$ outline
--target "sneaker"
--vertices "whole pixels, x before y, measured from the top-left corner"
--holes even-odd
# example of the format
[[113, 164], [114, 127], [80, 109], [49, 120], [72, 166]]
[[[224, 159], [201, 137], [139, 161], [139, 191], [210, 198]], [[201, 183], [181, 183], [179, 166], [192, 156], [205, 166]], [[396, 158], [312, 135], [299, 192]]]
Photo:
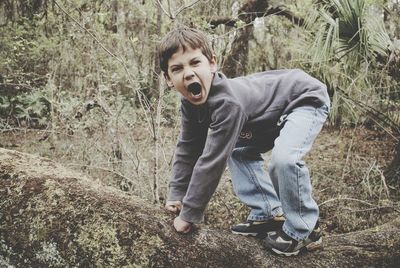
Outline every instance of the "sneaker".
[[311, 233], [306, 239], [299, 241], [294, 240], [281, 230], [271, 233], [264, 240], [264, 245], [271, 250], [276, 253], [280, 255], [288, 256], [297, 255], [302, 251], [312, 251], [317, 249], [322, 248], [322, 233], [318, 223], [314, 229]]
[[265, 238], [269, 232], [280, 230], [285, 220], [284, 216], [277, 216], [272, 219], [265, 221], [253, 221], [249, 220], [245, 223], [241, 223], [231, 227], [231, 231], [232, 233], [246, 236], [252, 236], [260, 238]]

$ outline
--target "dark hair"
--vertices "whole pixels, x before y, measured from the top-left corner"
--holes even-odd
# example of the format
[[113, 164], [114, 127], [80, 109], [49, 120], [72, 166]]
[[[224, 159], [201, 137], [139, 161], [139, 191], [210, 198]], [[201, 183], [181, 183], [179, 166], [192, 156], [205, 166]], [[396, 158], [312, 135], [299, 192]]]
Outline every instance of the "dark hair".
[[191, 28], [184, 26], [178, 26], [166, 34], [160, 43], [159, 50], [159, 57], [161, 70], [166, 73], [168, 72], [168, 61], [174, 53], [176, 53], [181, 47], [184, 51], [189, 47], [193, 49], [199, 48], [202, 52], [208, 59], [210, 62], [213, 58], [214, 54], [205, 34], [199, 30]]

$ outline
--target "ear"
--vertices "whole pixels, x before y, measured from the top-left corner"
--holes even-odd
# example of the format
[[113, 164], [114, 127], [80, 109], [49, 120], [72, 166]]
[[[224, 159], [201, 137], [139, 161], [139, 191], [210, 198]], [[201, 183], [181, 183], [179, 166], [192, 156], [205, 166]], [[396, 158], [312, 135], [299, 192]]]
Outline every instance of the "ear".
[[214, 54], [212, 58], [210, 61], [211, 72], [213, 73], [217, 72], [218, 68], [216, 56]]
[[174, 86], [167, 72], [164, 72], [163, 74], [169, 88], [170, 86], [170, 88], [174, 87]]

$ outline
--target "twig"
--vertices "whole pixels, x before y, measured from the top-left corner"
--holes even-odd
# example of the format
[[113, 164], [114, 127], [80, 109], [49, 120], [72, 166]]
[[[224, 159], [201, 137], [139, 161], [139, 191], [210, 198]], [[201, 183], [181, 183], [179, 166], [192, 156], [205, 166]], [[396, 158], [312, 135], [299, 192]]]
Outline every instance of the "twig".
[[106, 48], [94, 34], [83, 26], [62, 7], [58, 4], [58, 2], [54, 0], [55, 5], [68, 17], [72, 20], [82, 29], [90, 35], [101, 47], [104, 50], [111, 56], [118, 60], [120, 63], [124, 65], [124, 64], [123, 60], [118, 57]]
[[370, 182], [369, 180], [370, 174], [374, 168], [375, 166], [376, 161], [374, 160], [372, 164], [369, 167], [367, 171], [363, 180], [363, 181], [367, 188], [369, 195], [370, 196], [372, 196], [372, 191], [370, 186]]
[[86, 165], [70, 163], [71, 164], [66, 164], [69, 166], [75, 166], [88, 168], [93, 169], [97, 169], [109, 172], [114, 174], [130, 182], [133, 182], [133, 180], [116, 171], [101, 167], [97, 166]]
[[345, 200], [350, 201], [354, 201], [369, 205], [370, 206], [376, 206], [372, 204], [365, 201], [353, 198], [339, 197], [337, 198], [333, 198], [325, 201], [319, 204], [319, 206], [322, 206], [329, 203], [336, 201]]
[[382, 181], [383, 187], [385, 191], [387, 198], [390, 195], [389, 190], [389, 189], [386, 183], [386, 179], [383, 172], [379, 169], [377, 169], [377, 170], [380, 175], [380, 177]]
[[173, 19], [173, 15], [167, 11], [166, 11], [164, 7], [161, 3], [160, 0], [157, 0], [157, 2], [161, 9], [169, 18]]
[[47, 128], [45, 129], [35, 129], [23, 128], [14, 127], [10, 128], [1, 128], [0, 131], [2, 133], [12, 132], [16, 131], [31, 132], [51, 133], [55, 133], [65, 135], [70, 137], [74, 136], [73, 135], [63, 132], [59, 131], [49, 130]]
[[393, 206], [378, 206], [374, 204], [370, 203], [366, 201], [353, 198], [343, 197], [339, 197], [337, 198], [333, 198], [325, 201], [319, 204], [320, 207], [329, 203], [331, 203], [337, 201], [345, 200], [346, 201], [352, 201], [361, 203], [369, 206], [374, 208], [375, 209], [380, 208], [380, 207], [384, 208], [389, 207], [387, 208], [392, 208], [397, 212], [399, 212], [400, 211]]
[[176, 12], [174, 16], [175, 17], [179, 15], [180, 13], [186, 9], [191, 7], [199, 2], [201, 0], [196, 0], [191, 3], [190, 4], [181, 6]]
[[175, 13], [172, 12], [171, 7], [170, 1], [168, 1], [168, 7], [169, 11], [168, 12], [162, 4], [160, 0], [157, 0], [157, 2], [163, 12], [172, 20], [174, 20], [180, 13], [186, 9], [187, 9], [193, 6], [199, 2], [201, 0], [196, 0], [186, 5], [183, 5], [180, 7], [178, 9]]
[[399, 211], [396, 207], [392, 206], [376, 206], [378, 207], [374, 207], [365, 209], [355, 209], [357, 210], [347, 207], [342, 208], [343, 210], [347, 210], [353, 212], [362, 212], [375, 210], [380, 209], [392, 209], [397, 212], [399, 212]]
[[239, 27], [233, 29], [217, 36], [217, 37], [212, 38], [212, 40], [219, 39], [223, 38], [223, 37], [235, 32], [236, 32], [241, 29], [243, 29], [249, 26], [254, 25], [254, 21], [252, 21], [250, 22], [245, 24]]

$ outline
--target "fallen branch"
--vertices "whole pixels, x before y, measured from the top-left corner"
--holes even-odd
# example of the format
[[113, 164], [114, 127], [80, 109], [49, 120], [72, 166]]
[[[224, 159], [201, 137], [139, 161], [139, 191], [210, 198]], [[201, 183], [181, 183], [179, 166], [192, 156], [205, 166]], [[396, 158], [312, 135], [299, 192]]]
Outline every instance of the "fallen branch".
[[8, 267], [191, 267], [316, 267], [395, 266], [400, 259], [400, 217], [389, 223], [378, 228], [341, 235], [324, 237], [325, 250], [312, 252], [293, 258], [284, 258], [276, 256], [263, 248], [261, 241], [234, 235], [225, 230], [209, 229], [203, 226], [190, 235], [179, 235], [171, 228], [173, 216], [159, 207], [104, 185], [77, 172], [71, 171], [48, 159], [0, 148], [0, 265]]

